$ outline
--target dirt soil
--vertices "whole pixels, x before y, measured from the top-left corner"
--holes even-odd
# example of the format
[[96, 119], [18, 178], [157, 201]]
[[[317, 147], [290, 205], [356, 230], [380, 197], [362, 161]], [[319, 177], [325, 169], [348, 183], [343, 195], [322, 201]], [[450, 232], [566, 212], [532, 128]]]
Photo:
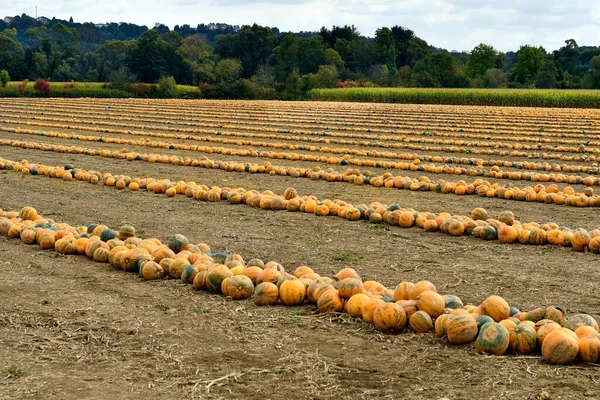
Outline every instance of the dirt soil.
[[[539, 355], [528, 357], [490, 357], [477, 354], [473, 345], [452, 346], [430, 334], [382, 335], [364, 323], [345, 317], [315, 314], [314, 307], [256, 307], [252, 301], [237, 301], [200, 291], [173, 279], [151, 282], [79, 256], [62, 256], [0, 235], [0, 297], [0, 399], [238, 399], [398, 399], [587, 399], [600, 397], [600, 368], [596, 365], [577, 364], [559, 367], [545, 364]], [[365, 280], [377, 280], [391, 287], [404, 280], [431, 280], [441, 293], [457, 294], [466, 303], [477, 303], [494, 293], [521, 309], [553, 304], [565, 307], [569, 313], [588, 312], [600, 321], [600, 279], [597, 255], [547, 246], [508, 245], [409, 229], [375, 227], [367, 223], [295, 213], [266, 211], [249, 207], [198, 202], [181, 196], [170, 198], [145, 192], [118, 191], [113, 188], [0, 171], [0, 209], [7, 210], [30, 205], [46, 216], [75, 225], [101, 222], [109, 226], [135, 225], [139, 236], [165, 239], [175, 233], [184, 233], [193, 243], [205, 242], [215, 251], [237, 252], [248, 259], [278, 260], [290, 271], [307, 264], [320, 274], [330, 276], [346, 265], [356, 269]], [[281, 191], [291, 185], [301, 193], [356, 202], [381, 201], [436, 212], [464, 214], [481, 205], [493, 214], [510, 208], [525, 221], [554, 222], [572, 227], [598, 228], [597, 210], [481, 198], [412, 192], [276, 176], [256, 175], [1, 147], [0, 157], [59, 165], [70, 162], [79, 167], [133, 176], [191, 180], [201, 183]], [[44, 141], [43, 137], [20, 140]]]

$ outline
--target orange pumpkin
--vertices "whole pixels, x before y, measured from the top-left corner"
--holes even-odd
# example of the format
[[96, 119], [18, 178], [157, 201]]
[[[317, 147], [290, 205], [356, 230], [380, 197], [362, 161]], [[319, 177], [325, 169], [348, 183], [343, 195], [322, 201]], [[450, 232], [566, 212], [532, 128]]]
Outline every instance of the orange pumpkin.
[[359, 279], [353, 278], [345, 278], [339, 282], [338, 287], [338, 293], [342, 299], [350, 299], [353, 295], [358, 294], [363, 292], [363, 283]]
[[373, 316], [373, 323], [378, 330], [385, 333], [400, 333], [406, 326], [407, 322], [407, 318], [402, 307], [394, 303], [383, 302], [376, 306]]
[[333, 312], [341, 312], [344, 307], [344, 302], [342, 297], [341, 297], [336, 289], [330, 289], [321, 294], [317, 301], [317, 306], [318, 310], [322, 313]]
[[305, 286], [301, 281], [296, 279], [297, 280], [287, 280], [282, 283], [279, 288], [279, 294], [282, 304], [289, 306], [294, 306], [302, 304], [304, 302], [306, 295], [306, 290]]
[[409, 299], [412, 300], [416, 300], [419, 295], [423, 292], [426, 291], [430, 291], [437, 292], [436, 288], [434, 284], [428, 281], [419, 281], [410, 289], [409, 294]]
[[371, 300], [366, 294], [360, 293], [356, 294], [349, 298], [345, 305], [345, 311], [349, 314], [355, 317], [362, 317], [362, 305]]
[[499, 323], [494, 322], [490, 322], [485, 324], [481, 327], [475, 343], [477, 351], [481, 353], [485, 353], [499, 356], [505, 354], [509, 346], [509, 333], [505, 326]]
[[254, 296], [255, 304], [259, 306], [269, 306], [274, 305], [278, 302], [279, 298], [279, 290], [275, 284], [270, 282], [264, 282], [256, 286], [254, 290]]
[[364, 321], [368, 323], [374, 323], [374, 316], [377, 306], [384, 302], [379, 298], [373, 297], [361, 304], [361, 314]]
[[231, 297], [235, 300], [239, 300], [246, 299], [250, 298], [254, 292], [254, 285], [252, 281], [249, 277], [242, 275], [237, 276], [233, 276], [228, 278], [227, 285], [227, 295]]
[[581, 361], [589, 363], [596, 363], [596, 364], [600, 362], [600, 334], [596, 333], [596, 334], [584, 336], [578, 339], [579, 352], [578, 354]]
[[164, 271], [162, 267], [157, 263], [153, 261], [145, 262], [140, 270], [141, 277], [145, 280], [156, 280], [161, 279], [164, 275]]
[[446, 322], [446, 334], [449, 342], [456, 345], [469, 343], [476, 339], [478, 328], [476, 320], [473, 317], [464, 315], [451, 315]]
[[338, 272], [335, 277], [340, 281], [347, 278], [355, 278], [362, 281], [362, 280], [359, 274], [352, 268], [344, 268]]
[[418, 311], [412, 315], [409, 319], [409, 326], [412, 331], [419, 333], [426, 333], [430, 331], [433, 327], [433, 322], [430, 316], [427, 312], [423, 311]]
[[542, 344], [542, 356], [545, 361], [551, 364], [565, 365], [571, 363], [577, 356], [579, 352], [579, 346], [578, 339], [575, 333], [566, 328], [559, 327], [548, 334]]
[[519, 324], [509, 329], [509, 347], [511, 351], [517, 354], [526, 355], [530, 354], [535, 351], [537, 344], [537, 338], [535, 328], [526, 324]]
[[498, 322], [509, 317], [510, 315], [510, 307], [506, 301], [500, 296], [492, 295], [482, 302], [480, 308], [482, 313], [489, 316], [496, 322]]
[[424, 311], [428, 314], [433, 318], [435, 318], [444, 313], [445, 306], [445, 302], [442, 296], [435, 292], [430, 290], [426, 290], [418, 295], [416, 304], [418, 309]]
[[206, 285], [207, 278], [209, 273], [209, 270], [203, 270], [199, 272], [198, 273], [194, 278], [193, 285], [194, 289], [199, 290], [206, 290], [208, 289]]
[[394, 290], [394, 301], [403, 300], [408, 300], [410, 295], [410, 291], [413, 289], [414, 285], [412, 282], [406, 282], [406, 281], [398, 284]]
[[598, 334], [598, 330], [597, 332], [593, 327], [585, 325], [584, 325], [582, 326], [581, 326], [575, 330], [576, 335], [580, 338], [586, 336]]
[[435, 324], [434, 324], [436, 336], [440, 338], [446, 336], [446, 326], [451, 316], [450, 314], [443, 314], [441, 315], [435, 319]]

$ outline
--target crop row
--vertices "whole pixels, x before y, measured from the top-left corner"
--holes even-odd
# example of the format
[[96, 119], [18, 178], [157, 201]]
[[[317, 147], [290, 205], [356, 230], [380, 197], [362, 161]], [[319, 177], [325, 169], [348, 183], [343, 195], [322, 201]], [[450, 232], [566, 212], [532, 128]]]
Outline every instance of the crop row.
[[240, 254], [210, 253], [210, 248], [205, 243], [191, 244], [186, 236], [179, 234], [173, 235], [164, 243], [157, 238], [139, 239], [133, 226], [124, 226], [116, 232], [105, 225], [72, 226], [45, 218], [31, 207], [25, 207], [19, 212], [0, 212], [0, 233], [19, 240], [28, 245], [34, 245], [66, 255], [84, 255], [97, 262], [110, 264], [116, 269], [138, 274], [144, 280], [157, 280], [169, 277], [193, 286], [197, 290], [205, 290], [239, 300], [253, 299], [257, 306], [273, 306], [279, 303], [285, 306], [301, 306], [307, 301], [315, 305], [319, 313], [344, 313], [370, 324], [383, 333], [401, 333], [407, 328], [417, 334], [432, 332], [452, 345], [464, 345], [475, 341], [475, 349], [480, 353], [499, 356], [510, 353], [528, 355], [540, 351], [545, 362], [562, 365], [568, 364], [578, 359], [583, 362], [596, 363], [600, 361], [600, 337], [598, 323], [588, 314], [567, 314], [563, 308], [553, 306], [541, 307], [526, 312], [510, 306], [501, 296], [491, 295], [478, 305], [466, 304], [456, 295], [440, 295], [435, 285], [430, 281], [401, 282], [394, 288], [388, 288], [375, 280], [365, 281], [354, 269], [344, 268], [333, 277], [321, 276], [308, 266], [300, 266], [290, 275], [279, 262], [254, 259], [246, 262]]

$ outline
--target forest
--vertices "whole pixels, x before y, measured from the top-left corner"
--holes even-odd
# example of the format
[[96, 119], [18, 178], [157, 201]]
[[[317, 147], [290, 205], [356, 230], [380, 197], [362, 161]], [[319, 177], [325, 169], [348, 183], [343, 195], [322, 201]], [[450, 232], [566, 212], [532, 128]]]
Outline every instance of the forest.
[[209, 97], [267, 97], [266, 93], [285, 93], [292, 97], [315, 88], [375, 87], [486, 88], [600, 89], [600, 47], [580, 46], [574, 39], [567, 39], [564, 46], [554, 51], [526, 44], [515, 51], [503, 53], [494, 48], [492, 44], [480, 44], [468, 52], [447, 51], [429, 44], [409, 29], [401, 26], [383, 27], [377, 30], [373, 38], [363, 36], [354, 26], [323, 28], [318, 32], [280, 32], [278, 28], [255, 25], [200, 24], [196, 27], [184, 25], [171, 28], [159, 23], [152, 28], [126, 23], [93, 24], [41, 17], [36, 19], [25, 14], [0, 20], [0, 82], [43, 79], [54, 82], [108, 82], [115, 88], [145, 90], [143, 84], [162, 82], [197, 86]]

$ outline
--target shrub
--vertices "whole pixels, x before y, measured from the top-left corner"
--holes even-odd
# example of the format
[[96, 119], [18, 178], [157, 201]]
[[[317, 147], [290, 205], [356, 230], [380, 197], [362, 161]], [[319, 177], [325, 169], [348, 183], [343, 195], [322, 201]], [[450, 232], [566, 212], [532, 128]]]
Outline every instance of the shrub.
[[10, 79], [10, 76], [7, 70], [1, 70], [0, 73], [0, 86], [4, 88], [6, 87]]
[[125, 67], [122, 66], [116, 70], [112, 71], [108, 76], [108, 80], [110, 84], [113, 89], [124, 89], [137, 81], [136, 77]]
[[74, 83], [65, 83], [64, 85], [64, 89], [66, 90], [73, 89], [75, 87]]
[[166, 77], [160, 79], [158, 83], [158, 92], [161, 98], [171, 98], [175, 97], [177, 89], [177, 84], [174, 78], [172, 76]]
[[45, 80], [41, 78], [37, 79], [34, 85], [34, 89], [39, 93], [43, 93], [48, 94], [51, 92], [51, 87], [50, 83]]
[[150, 84], [143, 83], [139, 83], [137, 84], [131, 84], [127, 85], [126, 89], [130, 92], [136, 97], [150, 97], [152, 93], [152, 88]]

